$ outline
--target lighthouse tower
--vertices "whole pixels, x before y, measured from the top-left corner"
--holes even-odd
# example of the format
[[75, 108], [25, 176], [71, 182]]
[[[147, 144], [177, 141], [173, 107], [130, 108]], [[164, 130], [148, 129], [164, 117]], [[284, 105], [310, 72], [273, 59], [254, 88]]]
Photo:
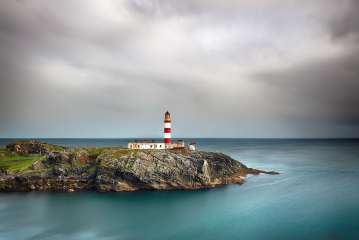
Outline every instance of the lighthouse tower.
[[171, 119], [170, 114], [167, 110], [164, 117], [164, 141], [166, 148], [171, 144]]

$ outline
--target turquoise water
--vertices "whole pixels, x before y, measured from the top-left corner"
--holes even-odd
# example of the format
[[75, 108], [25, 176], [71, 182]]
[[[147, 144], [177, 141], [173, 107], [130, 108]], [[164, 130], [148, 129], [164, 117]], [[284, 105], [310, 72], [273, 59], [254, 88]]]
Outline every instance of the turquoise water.
[[[22, 193], [0, 194], [0, 239], [167, 239], [350, 239], [359, 239], [359, 140], [280, 140], [268, 139], [264, 140], [244, 139], [197, 139], [200, 149], [224, 152], [252, 167], [279, 171], [282, 175], [272, 176], [268, 175], [252, 176], [248, 178], [247, 183], [241, 186], [233, 185], [211, 190], [195, 191], [119, 193]], [[45, 141], [73, 146], [112, 146], [125, 145], [127, 139], [52, 139]], [[2, 139], [0, 145], [4, 145], [11, 140]]]

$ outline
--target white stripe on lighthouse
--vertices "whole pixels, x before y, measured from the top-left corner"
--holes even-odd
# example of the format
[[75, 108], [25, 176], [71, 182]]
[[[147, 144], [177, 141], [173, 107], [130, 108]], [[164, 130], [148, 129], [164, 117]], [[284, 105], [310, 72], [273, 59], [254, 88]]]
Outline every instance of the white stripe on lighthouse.
[[171, 123], [167, 122], [165, 123], [164, 124], [164, 128], [171, 128]]
[[164, 133], [164, 138], [171, 138], [171, 133]]

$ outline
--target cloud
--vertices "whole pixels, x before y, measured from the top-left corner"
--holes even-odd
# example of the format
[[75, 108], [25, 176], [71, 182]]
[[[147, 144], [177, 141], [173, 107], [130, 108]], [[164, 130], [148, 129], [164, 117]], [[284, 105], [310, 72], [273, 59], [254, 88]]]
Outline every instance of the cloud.
[[359, 19], [357, 14], [359, 10], [359, 2], [354, 0], [350, 0], [352, 1], [345, 1], [342, 8], [342, 11], [339, 11], [337, 15], [330, 21], [330, 28], [334, 39], [352, 38], [354, 37], [357, 41], [359, 40], [358, 36], [359, 32]]
[[[359, 75], [359, 48], [338, 58], [308, 63], [282, 71], [257, 73], [255, 77], [260, 83], [266, 85], [270, 96], [275, 96], [276, 105], [283, 107], [278, 110], [277, 115], [295, 123], [301, 122], [306, 125], [312, 123], [332, 125], [332, 127], [345, 126], [352, 127], [355, 131], [353, 135], [357, 135], [359, 128], [359, 111], [357, 107], [359, 103], [359, 83], [358, 79]], [[284, 100], [285, 105], [281, 104]]]
[[358, 114], [356, 109], [358, 85], [357, 17], [355, 13], [359, 5], [353, 0], [344, 0], [338, 7], [335, 0], [299, 1], [260, 0], [250, 1], [192, 1], [162, 0], [94, 1], [65, 1], [57, 2], [23, 0], [0, 3], [0, 112], [0, 131], [3, 136], [99, 137], [160, 136], [162, 113], [168, 109], [176, 116], [176, 136], [286, 137], [305, 136], [357, 136]]

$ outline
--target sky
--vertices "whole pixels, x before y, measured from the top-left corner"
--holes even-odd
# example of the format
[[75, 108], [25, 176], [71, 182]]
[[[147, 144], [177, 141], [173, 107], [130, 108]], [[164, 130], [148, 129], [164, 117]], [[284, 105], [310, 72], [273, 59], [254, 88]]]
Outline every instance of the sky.
[[167, 109], [172, 115], [172, 131], [174, 137], [310, 138], [345, 137], [359, 137], [359, 14], [359, 1], [353, 0], [220, 0], [119, 0], [76, 0], [51, 1], [47, 0], [16, 0], [10, 1], [0, 1], [0, 137], [51, 137], [55, 138], [70, 137], [120, 138], [125, 137], [161, 137], [163, 129], [163, 114]]

